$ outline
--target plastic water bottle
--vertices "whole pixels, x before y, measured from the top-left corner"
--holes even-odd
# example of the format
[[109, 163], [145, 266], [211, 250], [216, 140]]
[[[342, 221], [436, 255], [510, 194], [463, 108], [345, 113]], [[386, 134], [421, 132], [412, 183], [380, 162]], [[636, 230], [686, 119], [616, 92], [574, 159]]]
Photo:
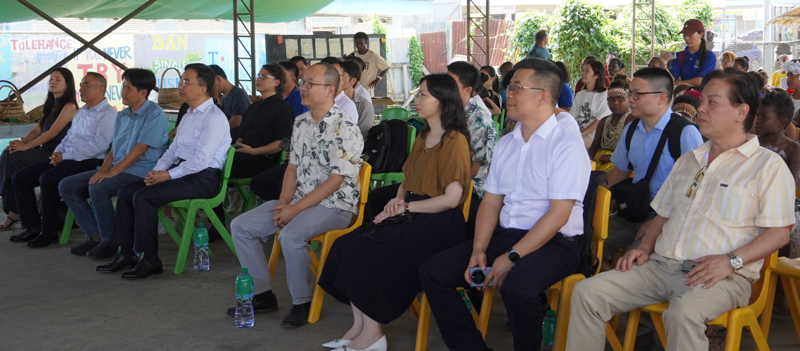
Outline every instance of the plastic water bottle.
[[193, 233], [194, 251], [194, 271], [208, 271], [210, 268], [208, 245], [208, 231], [204, 228], [202, 223], [200, 223]]
[[240, 275], [237, 276], [235, 286], [235, 292], [237, 300], [237, 304], [235, 312], [235, 326], [238, 328], [251, 328], [254, 324], [254, 312], [252, 302], [254, 291], [253, 282], [252, 278], [249, 274], [247, 268], [242, 268]]
[[545, 351], [552, 351], [554, 342], [555, 331], [556, 327], [556, 314], [554, 310], [549, 310], [546, 315], [543, 321], [542, 330], [542, 345], [540, 350]]
[[458, 289], [458, 292], [462, 299], [465, 303], [470, 313], [472, 313], [472, 305], [471, 300], [464, 289]]

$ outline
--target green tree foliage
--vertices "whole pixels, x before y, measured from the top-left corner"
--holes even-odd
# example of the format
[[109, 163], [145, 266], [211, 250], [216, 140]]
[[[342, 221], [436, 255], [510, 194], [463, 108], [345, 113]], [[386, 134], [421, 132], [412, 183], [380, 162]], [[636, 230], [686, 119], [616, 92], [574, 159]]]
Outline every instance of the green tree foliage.
[[382, 23], [381, 23], [377, 14], [373, 14], [371, 24], [373, 34], [386, 34], [386, 26]]
[[550, 49], [555, 59], [564, 61], [575, 81], [579, 76], [580, 64], [584, 57], [591, 55], [598, 57], [604, 57], [606, 53], [618, 51], [617, 43], [614, 39], [607, 36], [606, 31], [610, 21], [603, 8], [599, 3], [589, 3], [585, 0], [566, 0], [555, 10], [550, 27]]
[[410, 38], [408, 54], [410, 61], [409, 73], [413, 89], [417, 87], [421, 78], [423, 77], [423, 53], [422, 46], [420, 42], [414, 34]]
[[[656, 57], [660, 51], [668, 48], [681, 39], [678, 33], [683, 25], [677, 23], [671, 14], [664, 7], [660, 1], [655, 1], [655, 21], [654, 25], [655, 53]], [[632, 50], [632, 24], [633, 20], [632, 7], [627, 5], [621, 12], [617, 18], [611, 25], [606, 28], [607, 33], [613, 38], [619, 50], [618, 54], [623, 61], [628, 65], [630, 64], [630, 57]], [[636, 32], [642, 36], [637, 41], [638, 46], [637, 51], [640, 53], [637, 58], [637, 64], [642, 65], [646, 64], [650, 58], [650, 38], [647, 34], [650, 32], [649, 23], [649, 13], [647, 13], [644, 21], [640, 22]]]
[[707, 30], [711, 27], [713, 16], [713, 8], [708, 0], [697, 1], [695, 0], [683, 0], [683, 2], [675, 7], [673, 12], [675, 19], [679, 26], [679, 29], [686, 20], [693, 19], [698, 19], [702, 21]]
[[517, 19], [513, 28], [508, 34], [509, 38], [509, 46], [505, 53], [507, 59], [515, 62], [525, 57], [532, 46], [535, 42], [535, 33], [541, 29], [549, 30], [548, 16], [545, 13], [537, 11], [528, 11], [522, 15], [519, 19]]

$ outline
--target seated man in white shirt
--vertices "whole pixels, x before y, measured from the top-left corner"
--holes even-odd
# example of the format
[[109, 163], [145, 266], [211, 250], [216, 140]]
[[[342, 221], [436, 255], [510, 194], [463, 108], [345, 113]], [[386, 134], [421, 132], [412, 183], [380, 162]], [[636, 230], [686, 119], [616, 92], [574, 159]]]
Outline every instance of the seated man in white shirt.
[[[186, 68], [179, 82], [179, 97], [190, 107], [178, 129], [174, 141], [157, 163], [154, 169], [146, 175], [144, 181], [127, 185], [119, 190], [111, 245], [120, 246], [120, 252], [109, 264], [98, 266], [96, 270], [103, 272], [115, 272], [130, 266], [135, 266], [134, 270], [121, 274], [124, 279], [140, 279], [162, 272], [162, 264], [158, 256], [157, 212], [160, 207], [177, 200], [211, 198], [220, 191], [220, 170], [224, 167], [231, 142], [229, 124], [223, 112], [215, 106], [211, 95], [214, 90], [215, 73], [203, 64]], [[141, 261], [137, 259], [135, 252], [143, 253]]]
[[582, 141], [556, 120], [554, 110], [561, 88], [561, 72], [554, 63], [537, 58], [528, 58], [515, 65], [516, 71], [507, 90], [508, 116], [518, 121], [514, 131], [497, 142], [485, 187], [485, 193], [478, 212], [474, 239], [431, 258], [420, 267], [420, 279], [445, 343], [452, 350], [471, 350], [484, 351], [488, 348], [456, 288], [471, 286], [470, 268], [478, 267], [482, 270], [492, 267], [484, 281], [499, 290], [504, 299], [516, 350], [538, 350], [542, 340], [542, 324], [546, 302], [541, 296], [551, 285], [578, 271], [580, 260], [580, 248], [572, 237], [583, 234], [583, 200], [589, 181], [591, 166]]
[[[351, 119], [334, 102], [334, 97], [339, 88], [340, 74], [331, 64], [319, 63], [308, 68], [298, 81], [302, 102], [310, 110], [296, 118], [292, 135], [292, 146], [279, 200], [272, 200], [234, 219], [231, 224], [232, 237], [242, 268], [248, 268], [255, 286], [253, 305], [255, 314], [277, 311], [278, 307], [276, 298], [271, 289], [271, 278], [261, 240], [279, 231], [278, 239], [286, 265], [287, 284], [293, 301], [293, 306], [281, 324], [285, 328], [295, 328], [306, 324], [313, 290], [311, 283], [313, 279], [309, 265], [308, 240], [331, 230], [346, 228], [357, 211], [358, 193], [368, 189], [359, 189], [358, 175], [360, 170], [363, 142], [359, 131]], [[228, 315], [235, 316], [235, 308], [229, 308]]]
[[357, 125], [361, 131], [363, 138], [366, 138], [369, 130], [375, 123], [375, 113], [373, 104], [371, 99], [364, 97], [355, 91], [354, 87], [359, 85], [361, 77], [361, 69], [358, 63], [352, 60], [345, 60], [340, 65], [344, 73], [344, 86], [343, 91], [355, 104], [359, 113]]
[[358, 125], [359, 116], [357, 107], [353, 101], [343, 91], [345, 84], [344, 72], [341, 66], [341, 60], [335, 57], [328, 57], [320, 61], [334, 66], [338, 73], [340, 78], [337, 92], [335, 96], [334, 102], [346, 115], [350, 117], [355, 125]]

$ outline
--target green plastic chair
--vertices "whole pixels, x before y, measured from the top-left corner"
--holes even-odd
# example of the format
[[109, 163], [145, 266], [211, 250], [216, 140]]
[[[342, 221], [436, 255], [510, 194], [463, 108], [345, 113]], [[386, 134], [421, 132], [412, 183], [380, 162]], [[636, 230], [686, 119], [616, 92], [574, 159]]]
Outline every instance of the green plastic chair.
[[[235, 186], [239, 194], [243, 200], [242, 209], [242, 213], [246, 212], [254, 208], [256, 202], [256, 198], [255, 194], [251, 192], [250, 185], [253, 178], [230, 178], [227, 186]], [[281, 151], [280, 164], [286, 163], [286, 151]], [[226, 214], [226, 223], [230, 222], [230, 217]]]
[[70, 208], [65, 218], [64, 224], [59, 242], [59, 244], [66, 244], [69, 240], [70, 235], [73, 228], [75, 218]]
[[493, 121], [493, 124], [496, 131], [497, 138], [498, 140], [501, 134], [501, 127], [499, 122]]
[[169, 132], [170, 131], [176, 127], [177, 121], [178, 120], [168, 120], [168, 124], [169, 126], [167, 131]]
[[389, 108], [385, 109], [381, 117], [381, 121], [385, 120], [400, 119], [407, 119], [409, 116], [409, 111], [403, 108], [393, 107], [395, 108]]
[[214, 213], [213, 208], [222, 204], [226, 195], [229, 178], [233, 161], [234, 148], [230, 147], [228, 151], [227, 158], [222, 171], [222, 180], [219, 193], [213, 199], [195, 199], [174, 201], [163, 207], [171, 207], [178, 218], [179, 226], [182, 226], [182, 236], [178, 233], [161, 209], [158, 212], [158, 219], [166, 229], [168, 233], [179, 246], [174, 270], [174, 274], [179, 274], [183, 272], [190, 246], [190, 242], [194, 231], [195, 220], [198, 210], [203, 210], [212, 224], [235, 255], [236, 251], [230, 235], [225, 226]]
[[[376, 188], [391, 184], [402, 183], [404, 179], [404, 174], [401, 172], [393, 172], [387, 173], [372, 174], [370, 178], [369, 188], [370, 192]], [[416, 138], [416, 130], [413, 126], [409, 125], [408, 128], [407, 151], [407, 155], [410, 155], [414, 142]]]

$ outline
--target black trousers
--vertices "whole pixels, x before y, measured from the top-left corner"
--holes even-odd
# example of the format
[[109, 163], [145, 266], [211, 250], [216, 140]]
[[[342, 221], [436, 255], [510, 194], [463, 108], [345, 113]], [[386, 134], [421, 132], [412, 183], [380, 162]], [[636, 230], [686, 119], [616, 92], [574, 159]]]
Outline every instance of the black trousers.
[[473, 239], [475, 232], [475, 226], [478, 210], [480, 206], [482, 199], [473, 191], [470, 204], [469, 212], [469, 216], [466, 223], [466, 236], [467, 240]]
[[251, 189], [257, 196], [266, 201], [279, 200], [284, 176], [289, 163], [283, 163], [285, 164], [278, 165], [253, 177], [251, 183]]
[[[554, 238], [537, 250], [520, 259], [507, 275], [500, 290], [505, 303], [507, 314], [512, 330], [514, 349], [518, 351], [539, 350], [542, 340], [542, 325], [547, 303], [543, 293], [551, 286], [566, 277], [577, 272], [580, 260], [578, 244], [568, 240], [562, 234], [556, 234]], [[473, 250], [473, 241], [471, 240], [428, 259], [420, 268], [420, 276], [422, 285], [443, 338], [449, 349], [462, 351], [469, 350], [485, 351], [487, 347], [470, 314], [456, 288], [470, 286], [465, 280], [464, 274]], [[496, 258], [504, 254], [528, 232], [516, 229], [505, 229], [498, 226], [495, 231], [486, 251], [488, 268]]]
[[33, 148], [28, 150], [11, 153], [7, 150], [2, 151], [0, 155], [0, 196], [2, 196], [2, 203], [3, 209], [6, 214], [10, 212], [18, 213], [17, 206], [11, 180], [12, 175], [18, 171], [33, 164], [43, 160], [48, 160], [53, 151]]
[[[61, 198], [58, 187], [61, 180], [70, 176], [95, 169], [103, 162], [98, 159], [89, 159], [81, 161], [69, 160], [63, 160], [55, 166], [50, 164], [50, 160], [46, 159], [35, 163], [14, 173], [11, 177], [11, 181], [16, 203], [16, 208], [20, 216], [23, 228], [34, 230], [38, 229], [45, 234], [50, 234], [58, 231], [58, 210]], [[36, 186], [40, 187], [41, 197], [41, 215], [37, 204], [35, 190]]]
[[[272, 159], [264, 156], [247, 154], [236, 152], [234, 155], [230, 177], [233, 178], [252, 178], [274, 167], [275, 163]], [[225, 225], [225, 209], [223, 206], [224, 202], [213, 209], [215, 213], [221, 222]], [[216, 231], [215, 227], [210, 230]]]
[[217, 195], [220, 190], [219, 170], [205, 170], [200, 172], [148, 186], [143, 182], [135, 182], [120, 189], [118, 195], [113, 235], [110, 244], [122, 247], [126, 252], [131, 250], [156, 256], [158, 251], [158, 218], [157, 214], [160, 207], [176, 200], [211, 198]]

